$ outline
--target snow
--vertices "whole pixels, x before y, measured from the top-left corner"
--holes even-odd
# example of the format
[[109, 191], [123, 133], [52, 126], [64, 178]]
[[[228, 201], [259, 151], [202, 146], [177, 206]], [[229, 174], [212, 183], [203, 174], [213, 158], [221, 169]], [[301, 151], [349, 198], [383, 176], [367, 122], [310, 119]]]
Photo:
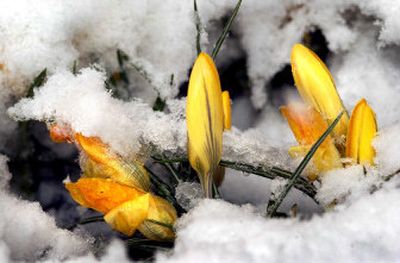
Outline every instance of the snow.
[[[245, 0], [242, 5], [232, 30], [216, 61], [218, 66], [222, 66], [241, 56], [246, 56], [250, 95], [233, 98], [233, 129], [224, 134], [224, 159], [258, 165], [274, 165], [293, 170], [296, 163], [287, 156], [287, 148], [296, 143], [286, 123], [270, 100], [270, 82], [272, 77], [289, 63], [291, 46], [307, 37], [309, 32], [319, 28], [325, 37], [329, 51], [327, 62], [346, 107], [350, 112], [359, 99], [366, 98], [376, 113], [380, 131], [374, 143], [377, 154], [374, 167], [353, 166], [328, 172], [321, 177], [316, 198], [327, 211], [322, 215], [322, 208], [296, 190], [291, 190], [281, 209], [287, 212], [296, 202], [301, 216], [315, 214], [311, 219], [265, 219], [263, 215], [272, 189], [280, 183], [228, 169], [221, 190], [222, 197], [233, 204], [222, 201], [205, 200], [198, 202], [198, 192], [191, 192], [188, 183], [178, 185], [177, 198], [187, 208], [195, 207], [179, 221], [176, 246], [171, 255], [158, 254], [157, 261], [162, 262], [296, 262], [369, 262], [400, 261], [400, 254], [396, 246], [399, 242], [400, 226], [398, 177], [384, 183], [384, 178], [400, 169], [400, 142], [397, 138], [400, 131], [400, 86], [399, 82], [400, 2], [386, 0], [311, 0]], [[189, 71], [196, 56], [195, 43], [196, 34], [192, 1], [162, 0], [133, 1], [125, 0], [40, 1], [24, 0], [5, 0], [0, 2], [0, 151], [12, 156], [17, 138], [17, 120], [53, 121], [70, 125], [72, 129], [87, 136], [98, 136], [119, 153], [126, 156], [141, 154], [149, 144], [159, 151], [186, 153], [185, 98], [177, 98], [179, 88], [187, 79]], [[38, 203], [26, 201], [9, 192], [8, 185], [11, 176], [6, 166], [7, 158], [0, 155], [0, 207], [2, 212], [0, 216], [0, 261], [41, 259], [51, 261], [85, 262], [99, 260], [89, 252], [91, 239], [56, 227], [54, 219], [43, 211]], [[230, 14], [237, 1], [220, 1], [198, 0], [199, 13], [203, 28], [201, 39], [203, 49], [210, 52], [221, 27], [221, 19]], [[118, 48], [130, 56], [127, 71], [131, 83], [127, 85], [128, 93], [134, 95], [123, 100], [115, 99], [103, 84], [110, 74], [119, 70], [116, 55]], [[127, 261], [123, 244], [114, 240], [101, 260], [105, 262]], [[33, 98], [23, 98], [31, 81], [46, 67], [50, 75], [44, 86], [35, 90]], [[158, 96], [166, 100], [165, 112], [154, 112], [151, 107]], [[70, 72], [75, 60], [80, 70], [76, 76]], [[59, 156], [69, 155], [61, 150]], [[170, 83], [172, 74], [175, 82]]]
[[157, 262], [304, 262], [398, 262], [400, 258], [400, 253], [398, 249], [398, 238], [400, 231], [400, 227], [397, 223], [400, 218], [398, 207], [400, 203], [400, 190], [393, 184], [371, 195], [367, 195], [348, 206], [338, 206], [332, 211], [320, 216], [314, 216], [311, 220], [287, 219], [266, 219], [260, 215], [249, 205], [239, 206], [218, 200], [203, 200], [193, 211], [181, 218], [178, 224], [178, 238], [172, 255], [158, 254]]

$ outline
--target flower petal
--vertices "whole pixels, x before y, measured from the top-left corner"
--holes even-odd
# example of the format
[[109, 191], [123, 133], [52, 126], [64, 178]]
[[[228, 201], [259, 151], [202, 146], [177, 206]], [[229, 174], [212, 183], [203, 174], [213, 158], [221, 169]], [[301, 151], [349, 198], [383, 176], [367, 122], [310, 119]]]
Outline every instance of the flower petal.
[[223, 91], [222, 94], [222, 101], [224, 117], [224, 130], [230, 130], [231, 128], [231, 101], [230, 96], [228, 91]]
[[[174, 225], [177, 218], [176, 210], [170, 203], [163, 199], [157, 196], [151, 195], [150, 198], [148, 215], [146, 219], [139, 227], [139, 231], [145, 236], [150, 239], [155, 240], [171, 240], [175, 238], [175, 234], [173, 230], [169, 227], [163, 226], [163, 224], [170, 226]], [[155, 222], [159, 222], [158, 224]]]
[[[292, 147], [289, 151], [289, 153], [293, 158], [298, 157], [304, 157], [313, 144], [318, 140], [328, 127], [326, 123], [318, 112], [311, 107], [303, 104], [291, 104], [287, 106], [281, 107], [281, 113], [286, 118], [293, 133], [300, 146], [296, 147]], [[328, 136], [320, 146], [314, 155], [312, 159], [315, 169], [308, 170], [308, 176], [310, 180], [315, 180], [319, 173], [333, 169], [342, 167], [340, 155], [330, 136]]]
[[131, 187], [114, 182], [110, 179], [94, 178], [80, 178], [77, 182], [73, 183], [66, 183], [65, 186], [74, 200], [82, 206], [93, 209], [102, 213], [108, 213], [112, 209], [117, 206], [125, 202], [144, 194], [143, 192]]
[[211, 180], [210, 178], [216, 169], [221, 158], [222, 152], [223, 113], [222, 100], [222, 95], [218, 73], [216, 68], [211, 58], [206, 53], [200, 53], [194, 64], [191, 74], [189, 82], [186, 113], [188, 136], [188, 155], [191, 166], [195, 169], [200, 177], [206, 196], [211, 196]]
[[132, 236], [139, 226], [148, 216], [150, 195], [151, 194], [147, 193], [129, 201], [125, 202], [118, 206], [114, 208], [104, 216], [105, 221], [114, 229], [128, 236]]
[[[300, 44], [293, 45], [291, 56], [292, 71], [296, 86], [301, 96], [307, 103], [315, 108], [330, 125], [341, 112], [345, 110], [342, 101], [337, 92], [332, 76], [326, 66], [313, 51]], [[349, 118], [346, 111], [333, 131], [333, 136], [338, 143], [343, 144], [346, 137]]]
[[[100, 167], [93, 167], [94, 163], [87, 166], [92, 165], [92, 169], [95, 170], [98, 175], [103, 174], [99, 177], [104, 177], [109, 178], [119, 183], [134, 187], [144, 191], [149, 191], [150, 187], [150, 178], [142, 163], [136, 160], [125, 161], [122, 157], [112, 152], [109, 147], [96, 137], [86, 137], [80, 134], [76, 134], [75, 139], [88, 157], [90, 159]], [[90, 174], [90, 172], [85, 172], [85, 174]]]
[[372, 141], [375, 136], [377, 132], [377, 126], [375, 114], [371, 108], [368, 104], [365, 99], [361, 99], [354, 108], [350, 119], [350, 123], [347, 137], [346, 152], [346, 156], [353, 159], [355, 161], [360, 164], [373, 164], [373, 159], [375, 156], [375, 151], [372, 145]]

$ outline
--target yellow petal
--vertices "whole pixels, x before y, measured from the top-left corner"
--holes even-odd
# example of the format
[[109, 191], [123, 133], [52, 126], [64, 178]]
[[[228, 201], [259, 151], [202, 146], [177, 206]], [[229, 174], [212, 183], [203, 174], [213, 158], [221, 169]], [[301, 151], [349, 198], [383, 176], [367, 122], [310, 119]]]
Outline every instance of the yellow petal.
[[372, 145], [372, 141], [375, 136], [377, 132], [377, 127], [375, 114], [371, 108], [368, 104], [365, 99], [361, 99], [358, 103], [353, 110], [350, 120], [349, 128], [347, 137], [346, 152], [346, 156], [353, 159], [355, 161], [360, 164], [369, 164], [373, 165], [373, 159], [375, 156], [375, 151]]
[[200, 53], [194, 64], [189, 81], [186, 110], [186, 119], [188, 134], [188, 155], [191, 166], [196, 170], [202, 183], [206, 197], [211, 197], [211, 178], [219, 163], [222, 153], [223, 112], [222, 101], [222, 95], [218, 73], [213, 61], [211, 57], [204, 53]]
[[145, 193], [134, 188], [114, 182], [109, 179], [95, 178], [80, 178], [77, 182], [73, 183], [66, 183], [65, 186], [74, 200], [82, 206], [93, 209], [102, 213], [108, 213], [112, 209], [117, 206], [125, 202], [144, 194]]
[[[334, 169], [341, 168], [343, 167], [341, 161], [339, 153], [336, 148], [333, 144], [332, 144], [327, 147], [320, 147], [315, 153], [311, 161], [313, 167], [307, 170], [306, 174], [309, 180], [313, 181], [317, 179], [318, 175], [322, 172], [325, 172]], [[312, 145], [301, 145], [299, 146], [294, 146], [289, 149], [289, 155], [293, 158], [305, 157], [309, 150], [311, 149]]]
[[231, 128], [231, 101], [230, 96], [228, 91], [223, 91], [222, 94], [222, 99], [224, 118], [224, 130], [230, 130]]
[[150, 195], [151, 194], [147, 193], [129, 201], [125, 202], [118, 206], [114, 208], [104, 216], [105, 221], [114, 229], [128, 236], [132, 236], [139, 226], [148, 216]]
[[[112, 152], [109, 147], [96, 137], [86, 137], [80, 134], [76, 134], [75, 139], [88, 157], [91, 160], [99, 166], [96, 170], [98, 175], [103, 174], [99, 177], [104, 177], [109, 178], [119, 183], [134, 187], [144, 191], [149, 191], [150, 187], [150, 178], [142, 163], [136, 160], [125, 161], [122, 157]], [[87, 171], [85, 174], [89, 174]]]
[[175, 223], [177, 216], [175, 208], [171, 204], [165, 200], [157, 196], [151, 195], [149, 202], [149, 208], [148, 215], [145, 221], [138, 228], [141, 233], [149, 239], [156, 240], [171, 240], [175, 238], [175, 233], [170, 227], [169, 228], [160, 224], [164, 224], [172, 227]]
[[[340, 113], [345, 110], [341, 99], [339, 96], [335, 86], [334, 81], [329, 71], [325, 65], [313, 51], [300, 44], [295, 44], [292, 49], [291, 58], [292, 71], [296, 86], [301, 96], [307, 103], [315, 108], [330, 125]], [[338, 144], [344, 144], [349, 118], [346, 111], [333, 131], [333, 136]]]
[[[304, 157], [313, 144], [318, 140], [328, 127], [327, 123], [323, 119], [319, 113], [311, 107], [303, 104], [291, 104], [287, 106], [281, 107], [281, 113], [286, 118], [293, 133], [300, 146], [298, 147], [293, 147], [289, 150], [289, 154], [293, 157]], [[314, 171], [309, 172], [308, 175], [309, 179], [314, 180], [319, 173], [333, 169], [342, 167], [340, 156], [340, 154], [334, 144], [330, 136], [328, 136], [320, 146], [314, 155], [312, 161], [315, 167]]]

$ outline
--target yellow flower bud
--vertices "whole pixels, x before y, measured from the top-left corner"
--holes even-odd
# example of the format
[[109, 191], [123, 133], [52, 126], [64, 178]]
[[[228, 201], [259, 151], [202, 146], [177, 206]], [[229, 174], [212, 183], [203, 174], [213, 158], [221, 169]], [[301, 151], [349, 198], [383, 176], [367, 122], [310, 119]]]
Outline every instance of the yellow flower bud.
[[377, 132], [377, 126], [375, 114], [374, 112], [368, 104], [365, 99], [361, 99], [354, 108], [351, 116], [350, 121], [347, 138], [346, 151], [346, 156], [350, 158], [356, 162], [360, 164], [368, 164], [373, 165], [373, 159], [375, 156], [375, 151], [372, 145], [372, 141], [375, 136]]
[[[303, 100], [316, 109], [328, 123], [330, 125], [341, 112], [345, 110], [343, 103], [337, 92], [333, 79], [328, 69], [315, 53], [306, 47], [300, 44], [295, 44], [292, 49], [291, 58], [292, 71], [296, 86]], [[344, 145], [349, 119], [347, 112], [346, 111], [333, 131], [333, 136], [338, 145]]]
[[191, 165], [199, 175], [204, 191], [206, 197], [211, 197], [212, 183], [212, 179], [220, 161], [222, 153], [222, 136], [224, 125], [224, 117], [222, 102], [222, 95], [219, 77], [217, 70], [211, 57], [204, 53], [200, 53], [194, 64], [189, 81], [186, 110], [186, 119], [188, 135], [188, 157]]

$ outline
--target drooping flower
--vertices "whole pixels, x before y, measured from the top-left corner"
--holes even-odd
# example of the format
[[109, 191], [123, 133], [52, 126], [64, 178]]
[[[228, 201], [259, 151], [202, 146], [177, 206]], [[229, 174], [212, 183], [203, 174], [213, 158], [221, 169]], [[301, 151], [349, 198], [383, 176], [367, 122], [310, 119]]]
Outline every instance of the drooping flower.
[[338, 94], [332, 77], [328, 69], [315, 53], [306, 47], [300, 44], [295, 44], [292, 49], [291, 58], [292, 71], [296, 86], [300, 94], [304, 101], [315, 108], [327, 122], [329, 126], [341, 112], [346, 111], [333, 131], [333, 136], [337, 145], [343, 146], [345, 141], [345, 137], [347, 134], [347, 130], [349, 118], [342, 101]]
[[[299, 145], [289, 149], [289, 154], [293, 157], [304, 157], [313, 145], [320, 137], [328, 127], [328, 126], [320, 114], [310, 106], [302, 104], [295, 104], [294, 103], [281, 107], [281, 113], [286, 118], [293, 133]], [[342, 167], [342, 164], [340, 159], [340, 155], [330, 135], [328, 136], [317, 150], [312, 159], [312, 163], [314, 164], [314, 170], [310, 171], [308, 175], [310, 180], [315, 180], [320, 172]]]
[[351, 115], [347, 138], [346, 149], [346, 157], [350, 158], [357, 163], [365, 165], [366, 164], [373, 165], [373, 159], [375, 156], [375, 151], [372, 145], [372, 141], [375, 136], [377, 132], [377, 126], [375, 114], [374, 112], [368, 104], [365, 99], [361, 99], [357, 104], [353, 110]]
[[205, 53], [200, 53], [194, 64], [190, 77], [187, 99], [186, 114], [186, 118], [188, 137], [188, 156], [190, 164], [196, 171], [200, 179], [206, 197], [211, 197], [212, 193], [212, 179], [218, 167], [222, 153], [222, 135], [224, 127], [224, 116], [221, 87], [218, 72], [211, 57]]
[[149, 176], [142, 163], [138, 160], [131, 160], [127, 161], [123, 158], [110, 150], [110, 148], [97, 137], [86, 137], [80, 134], [75, 134], [64, 138], [74, 138], [74, 141], [81, 150], [81, 162], [83, 173], [80, 179], [76, 182], [68, 182], [64, 185], [70, 193], [72, 198], [82, 206], [93, 209], [104, 214], [104, 220], [114, 229], [129, 236], [137, 230], [149, 239], [158, 240], [168, 240], [174, 238], [174, 230], [167, 226], [173, 226], [176, 220], [177, 216], [175, 208], [165, 200], [148, 192], [150, 187]]

